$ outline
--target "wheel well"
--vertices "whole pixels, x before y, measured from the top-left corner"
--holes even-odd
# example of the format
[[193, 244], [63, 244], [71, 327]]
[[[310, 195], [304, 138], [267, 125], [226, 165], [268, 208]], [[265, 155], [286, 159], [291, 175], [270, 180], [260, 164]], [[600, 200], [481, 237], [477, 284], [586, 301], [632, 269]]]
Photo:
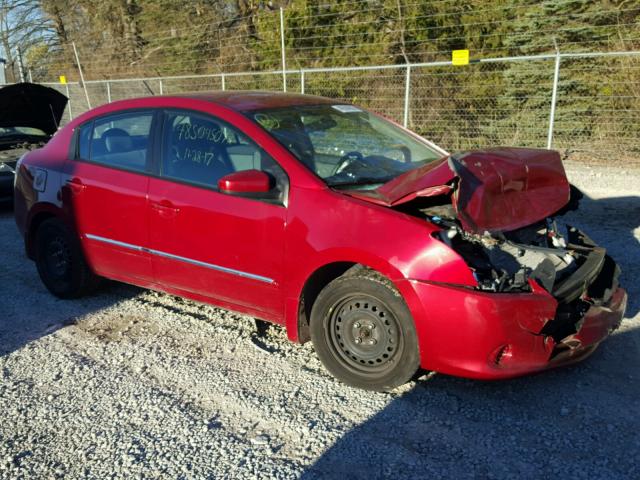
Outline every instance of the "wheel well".
[[298, 342], [303, 343], [310, 340], [309, 326], [309, 322], [311, 310], [319, 294], [325, 286], [335, 279], [341, 276], [348, 270], [358, 264], [350, 262], [337, 262], [325, 265], [316, 270], [306, 281], [300, 297], [298, 312]]
[[26, 251], [29, 258], [33, 260], [35, 257], [34, 247], [35, 241], [35, 236], [38, 229], [41, 224], [46, 220], [50, 218], [54, 218], [57, 216], [50, 212], [40, 212], [34, 216], [29, 225], [27, 230], [26, 241]]

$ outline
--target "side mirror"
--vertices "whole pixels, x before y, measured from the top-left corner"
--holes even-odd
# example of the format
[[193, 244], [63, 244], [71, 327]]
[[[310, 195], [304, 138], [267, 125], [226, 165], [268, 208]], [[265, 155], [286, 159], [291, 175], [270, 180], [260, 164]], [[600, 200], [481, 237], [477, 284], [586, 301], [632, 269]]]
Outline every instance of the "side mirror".
[[272, 187], [272, 182], [271, 178], [266, 172], [253, 169], [231, 173], [219, 179], [218, 184], [218, 188], [221, 192], [231, 194], [260, 194], [269, 192]]

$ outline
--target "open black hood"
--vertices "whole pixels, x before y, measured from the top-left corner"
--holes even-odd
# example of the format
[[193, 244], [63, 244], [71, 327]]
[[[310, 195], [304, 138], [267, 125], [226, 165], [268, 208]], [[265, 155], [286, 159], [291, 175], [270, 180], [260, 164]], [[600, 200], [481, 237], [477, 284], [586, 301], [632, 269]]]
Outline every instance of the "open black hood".
[[51, 88], [31, 83], [19, 83], [0, 88], [0, 127], [6, 128], [15, 127], [29, 127], [39, 129], [49, 135], [53, 135], [57, 130], [68, 100], [66, 96]]

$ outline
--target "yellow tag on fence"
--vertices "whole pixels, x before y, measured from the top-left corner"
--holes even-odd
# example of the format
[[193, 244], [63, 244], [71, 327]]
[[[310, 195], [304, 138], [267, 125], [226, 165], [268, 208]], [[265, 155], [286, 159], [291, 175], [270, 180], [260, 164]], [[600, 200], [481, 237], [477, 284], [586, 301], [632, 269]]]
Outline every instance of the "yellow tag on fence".
[[452, 50], [452, 65], [460, 66], [469, 64], [469, 50]]
[[65, 75], [61, 75], [60, 74], [59, 79], [60, 84], [66, 84], [67, 82], [66, 76]]

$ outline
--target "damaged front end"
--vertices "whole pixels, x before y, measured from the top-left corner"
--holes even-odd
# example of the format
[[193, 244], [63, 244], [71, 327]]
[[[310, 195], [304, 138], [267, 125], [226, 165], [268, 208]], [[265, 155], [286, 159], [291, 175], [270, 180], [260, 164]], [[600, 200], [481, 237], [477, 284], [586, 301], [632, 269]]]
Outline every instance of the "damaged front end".
[[[531, 149], [499, 148], [453, 155], [440, 163], [407, 173], [370, 192], [352, 192], [353, 196], [387, 206], [427, 221], [440, 228], [432, 235], [457, 253], [471, 270], [476, 281], [475, 294], [467, 299], [460, 297], [460, 309], [471, 315], [468, 305], [485, 305], [484, 311], [477, 310], [478, 318], [490, 318], [509, 304], [509, 314], [517, 317], [517, 332], [505, 333], [498, 347], [490, 346], [489, 363], [493, 368], [511, 369], [511, 375], [542, 369], [560, 363], [581, 358], [588, 354], [621, 322], [626, 305], [626, 293], [618, 284], [620, 269], [606, 251], [578, 229], [561, 222], [563, 212], [577, 208], [581, 193], [569, 184], [557, 152]], [[544, 314], [540, 314], [529, 300], [535, 298], [545, 305]], [[518, 311], [517, 304], [527, 311]]]
[[475, 234], [464, 231], [455, 218], [443, 216], [443, 206], [420, 209], [426, 219], [442, 228], [435, 235], [461, 256], [472, 271], [479, 291], [502, 293], [519, 292], [531, 292], [533, 282], [551, 294], [559, 302], [555, 318], [550, 320], [539, 333], [553, 337], [557, 343], [579, 332], [585, 315], [592, 306], [602, 307], [609, 304], [618, 287], [619, 267], [602, 247], [596, 245], [587, 235], [576, 228], [568, 225], [559, 226], [556, 219], [549, 218], [532, 225], [509, 232]]
[[[620, 269], [606, 253], [605, 249], [596, 245], [586, 234], [569, 225], [558, 226], [556, 219], [549, 218], [535, 224], [514, 231], [477, 234], [466, 232], [454, 218], [434, 215], [429, 207], [421, 210], [429, 221], [443, 228], [435, 235], [464, 258], [467, 264], [472, 269], [479, 290], [494, 292], [531, 292], [531, 282], [534, 281], [550, 293], [561, 303], [569, 303], [586, 294], [592, 301], [606, 301], [616, 287]], [[608, 280], [600, 278], [601, 271]]]
[[[572, 226], [562, 224], [560, 218], [550, 217], [513, 231], [473, 233], [463, 229], [452, 205], [450, 195], [408, 202], [396, 208], [424, 219], [441, 228], [432, 235], [460, 255], [472, 272], [477, 284], [474, 290], [480, 295], [463, 302], [467, 306], [494, 298], [494, 308], [483, 307], [489, 311], [501, 311], [500, 303], [520, 305], [521, 310], [512, 317], [511, 328], [503, 327], [510, 318], [503, 318], [499, 325], [504, 334], [497, 346], [487, 348], [484, 363], [490, 371], [497, 368], [503, 376], [512, 376], [579, 360], [589, 355], [606, 336], [620, 325], [626, 306], [627, 295], [618, 283], [620, 269], [604, 248], [597, 245], [584, 233]], [[527, 295], [538, 299], [547, 306], [543, 313], [530, 303], [520, 302]], [[509, 310], [508, 315], [514, 315], [515, 311]], [[466, 311], [471, 315], [477, 315], [472, 311]], [[488, 319], [492, 315], [485, 312]]]
[[[575, 227], [561, 223], [561, 217], [550, 216], [526, 226], [507, 231], [485, 231], [481, 233], [467, 230], [462, 226], [456, 201], [459, 184], [457, 179], [452, 182], [449, 194], [414, 199], [394, 208], [422, 218], [441, 228], [432, 235], [459, 254], [471, 270], [477, 283], [476, 290], [480, 292], [507, 294], [513, 293], [520, 294], [543, 290], [552, 296], [557, 305], [554, 316], [528, 325], [526, 330], [540, 338], [543, 346], [544, 368], [560, 363], [579, 360], [592, 352], [603, 339], [620, 324], [626, 307], [626, 293], [619, 286], [620, 269], [603, 247], [599, 246], [583, 232]], [[512, 345], [506, 343], [491, 354], [490, 360], [497, 367], [509, 367], [514, 360]], [[573, 197], [567, 204], [573, 208], [577, 208], [576, 191], [572, 189]]]

